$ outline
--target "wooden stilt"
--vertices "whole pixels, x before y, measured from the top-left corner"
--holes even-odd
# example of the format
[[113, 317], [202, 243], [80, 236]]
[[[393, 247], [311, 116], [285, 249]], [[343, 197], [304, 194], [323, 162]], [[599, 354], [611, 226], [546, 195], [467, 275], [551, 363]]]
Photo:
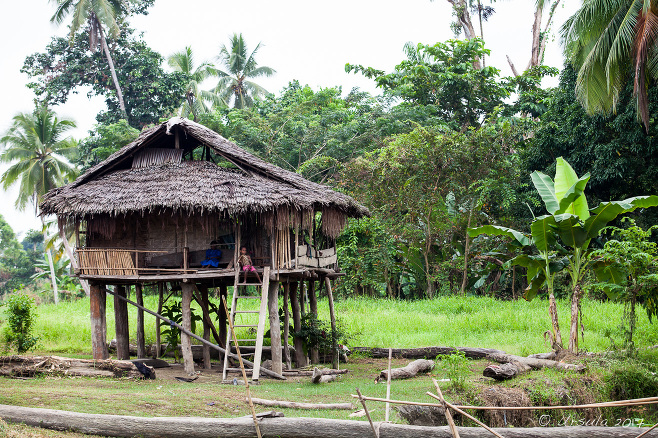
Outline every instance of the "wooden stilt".
[[[145, 338], [144, 319], [144, 311], [138, 308], [137, 313], [137, 326], [136, 331], [137, 353], [137, 358], [146, 358]], [[141, 284], [136, 284], [135, 286], [136, 298], [136, 302], [141, 306], [145, 305], [143, 303], [142, 286]]]
[[[161, 328], [160, 321], [156, 319], [156, 348], [155, 357], [159, 359], [161, 352]], [[158, 308], [157, 313], [160, 314], [162, 313], [163, 302], [164, 288], [165, 285], [164, 282], [158, 282]]]
[[[208, 287], [203, 285], [199, 285], [198, 288], [201, 294], [201, 304], [204, 315], [203, 322], [203, 339], [210, 341], [210, 330], [211, 332], [210, 324], [208, 311], [209, 305]], [[203, 363], [204, 369], [209, 370], [211, 369], [211, 363], [210, 348], [207, 344], [203, 344]]]
[[280, 322], [278, 310], [278, 300], [279, 282], [275, 281], [271, 281], [269, 285], [268, 300], [269, 321], [270, 325], [271, 345], [272, 371], [281, 374], [283, 370], [282, 363], [281, 338], [280, 327]]
[[[290, 295], [293, 317], [293, 330], [298, 333], [301, 329], [301, 312], [298, 291], [300, 282], [292, 282], [290, 285]], [[305, 356], [303, 350], [303, 341], [295, 336], [294, 340], [296, 368], [300, 368], [307, 365]]]
[[[181, 306], [182, 314], [182, 326], [187, 331], [191, 331], [191, 304], [194, 285], [190, 283], [181, 283], [182, 295], [182, 302]], [[191, 375], [195, 373], [193, 357], [191, 346], [191, 338], [186, 332], [181, 332], [181, 346], [184, 363], [185, 372]]]
[[[219, 313], [218, 323], [219, 327], [219, 337], [221, 342], [219, 344], [222, 348], [226, 348], [225, 340], [227, 339], [227, 315], [223, 306], [220, 306]], [[220, 291], [220, 301], [222, 296], [227, 299], [227, 284], [222, 284], [219, 289]]]
[[91, 322], [92, 350], [93, 358], [99, 360], [104, 360], [109, 358], [109, 356], [106, 339], [105, 306], [106, 295], [104, 291], [104, 286], [98, 283], [94, 283], [90, 285], [90, 316]]
[[336, 322], [333, 297], [331, 285], [331, 280], [325, 276], [325, 282], [329, 305], [331, 323], [332, 335], [332, 368], [338, 369], [338, 358], [339, 360], [337, 340], [334, 334], [336, 331]]
[[286, 281], [283, 286], [284, 286], [284, 296], [283, 300], [284, 312], [284, 323], [283, 346], [283, 351], [284, 359], [287, 365], [288, 370], [292, 368], [291, 362], [291, 358], [289, 346], [289, 324], [290, 320], [289, 313], [289, 293], [290, 285], [288, 281]]
[[[309, 299], [310, 311], [311, 315], [316, 319], [318, 318], [317, 299], [315, 284], [315, 280], [311, 279], [308, 283], [308, 295]], [[317, 348], [311, 348], [310, 353], [310, 359], [312, 364], [319, 364], [319, 352]]]
[[126, 287], [122, 285], [117, 285], [115, 288], [116, 294], [114, 300], [115, 322], [115, 328], [117, 343], [117, 360], [129, 360], [129, 328], [127, 304], [126, 302], [117, 297], [117, 295], [127, 298]]

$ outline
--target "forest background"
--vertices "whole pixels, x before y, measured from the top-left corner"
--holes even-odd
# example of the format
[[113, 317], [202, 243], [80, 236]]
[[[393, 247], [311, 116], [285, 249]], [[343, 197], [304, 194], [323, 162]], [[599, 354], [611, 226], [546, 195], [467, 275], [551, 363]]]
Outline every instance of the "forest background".
[[[637, 97], [632, 79], [619, 82], [614, 113], [588, 114], [574, 92], [579, 81], [577, 59], [559, 69], [544, 65], [546, 47], [558, 45], [551, 35], [560, 1], [540, 1], [523, 21], [529, 29], [525, 57], [509, 61], [510, 75], [503, 76], [501, 63], [488, 50], [488, 22], [510, 20], [498, 15], [496, 3], [448, 1], [455, 38], [437, 42], [409, 41], [395, 66], [378, 65], [376, 60], [344, 59], [344, 72], [372, 82], [380, 94], [340, 86], [310, 87], [292, 77], [277, 93], [267, 93], [260, 81], [281, 71], [279, 64], [259, 65], [264, 48], [241, 33], [226, 39], [216, 59], [206, 63], [194, 56], [196, 48], [183, 43], [166, 54], [155, 51], [130, 24], [145, 19], [153, 0], [112, 3], [112, 18], [94, 10], [70, 26], [70, 35], [54, 36], [46, 47], [25, 57], [21, 71], [31, 79], [28, 87], [35, 95], [35, 111], [23, 116], [54, 125], [64, 121], [53, 113], [76, 92], [85, 91], [103, 100], [105, 107], [96, 114], [96, 125], [79, 141], [66, 137], [72, 123], [61, 124], [57, 140], [73, 168], [59, 171], [61, 185], [137, 137], [141, 130], [177, 114], [196, 120], [266, 160], [347, 193], [371, 209], [371, 218], [351, 221], [337, 243], [341, 265], [346, 274], [337, 284], [337, 295], [416, 299], [461, 293], [515, 299], [521, 297], [529, 284], [525, 268], [507, 263], [518, 251], [502, 238], [481, 235], [471, 239], [466, 229], [490, 224], [528, 231], [532, 219], [545, 213], [542, 200], [528, 177], [537, 169], [553, 176], [557, 157], [564, 157], [579, 175], [590, 173], [586, 194], [590, 205], [658, 192], [654, 144], [657, 120], [638, 121]], [[20, 241], [4, 219], [0, 226], [0, 289], [3, 294], [22, 288], [48, 289], [47, 282], [34, 282], [54, 270], [62, 289], [74, 295], [82, 293], [68, 274], [69, 262], [53, 229], [30, 230]], [[567, 271], [557, 274], [554, 294], [567, 297], [573, 292]], [[70, 14], [86, 1], [59, 1], [62, 23], [71, 24]], [[633, 217], [641, 228], [657, 223], [652, 210], [637, 210]], [[658, 97], [653, 80], [647, 79], [648, 114], [654, 114]], [[584, 282], [593, 297], [607, 299], [592, 274]], [[5, 151], [10, 150], [12, 129], [22, 129], [19, 116], [3, 136]], [[23, 207], [37, 207], [39, 194], [27, 190]], [[54, 264], [49, 270], [47, 257], [41, 260], [45, 247], [52, 248]], [[541, 87], [546, 77], [560, 80], [554, 88]], [[652, 302], [654, 289], [639, 298], [641, 304]], [[108, 65], [107, 52], [111, 53], [117, 80]], [[602, 249], [609, 233], [594, 243]], [[617, 76], [628, 75], [629, 64]], [[310, 62], [299, 52], [300, 62]]]

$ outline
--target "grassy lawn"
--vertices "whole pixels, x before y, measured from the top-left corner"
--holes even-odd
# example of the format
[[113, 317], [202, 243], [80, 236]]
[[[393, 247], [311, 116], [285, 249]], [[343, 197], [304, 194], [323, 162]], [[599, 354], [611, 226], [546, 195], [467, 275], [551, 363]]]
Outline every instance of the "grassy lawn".
[[[502, 301], [484, 297], [444, 297], [431, 300], [411, 301], [397, 301], [362, 298], [336, 301], [336, 313], [344, 329], [352, 335], [349, 346], [388, 347], [455, 346], [497, 348], [513, 354], [525, 355], [547, 351], [543, 333], [550, 329], [547, 302], [543, 300], [523, 301]], [[54, 354], [90, 354], [89, 299], [81, 299], [71, 302], [39, 306], [36, 333], [40, 338], [38, 352]], [[617, 344], [621, 344], [622, 334], [619, 327], [623, 313], [623, 306], [617, 303], [586, 300], [582, 304], [586, 337], [580, 343], [582, 349], [598, 352], [610, 348], [612, 338]], [[658, 344], [658, 327], [650, 324], [644, 312], [640, 310], [636, 334], [636, 344], [640, 348]], [[569, 302], [560, 299], [558, 306], [563, 337], [568, 339], [569, 315]], [[108, 340], [114, 338], [113, 302], [108, 294], [107, 309]], [[147, 344], [155, 341], [155, 318], [146, 314], [145, 328]], [[329, 320], [327, 300], [319, 300], [320, 319]], [[157, 297], [145, 296], [145, 305], [151, 309], [157, 309]], [[135, 327], [137, 311], [133, 306], [129, 306], [130, 327]], [[249, 303], [256, 309], [256, 300], [242, 300]]]
[[[479, 297], [450, 297], [413, 302], [381, 300], [362, 298], [337, 301], [336, 310], [344, 329], [353, 335], [349, 345], [377, 347], [463, 346], [496, 348], [521, 356], [547, 350], [542, 333], [550, 328], [546, 301], [501, 301]], [[198, 380], [190, 384], [169, 379], [150, 381], [96, 378], [42, 377], [25, 380], [0, 378], [0, 404], [68, 410], [80, 412], [144, 416], [180, 416], [235, 417], [249, 414], [244, 387], [222, 384], [218, 375], [202, 371]], [[492, 403], [491, 394], [498, 394], [504, 402], [521, 394], [534, 404], [565, 404], [651, 396], [658, 392], [658, 359], [656, 350], [647, 350], [640, 360], [631, 361], [600, 356], [587, 360], [588, 368], [585, 374], [565, 374], [549, 370], [534, 371], [508, 382], [498, 383], [481, 375], [488, 361], [467, 361], [461, 366], [467, 377], [465, 389], [454, 391], [448, 381], [441, 384], [448, 400], [472, 404]], [[282, 382], [266, 379], [251, 388], [253, 397], [301, 402], [354, 402], [351, 396], [359, 388], [365, 396], [385, 397], [386, 384], [375, 384], [374, 379], [388, 365], [386, 360], [355, 356], [342, 366], [350, 371], [331, 384], [313, 385], [308, 377]], [[81, 300], [39, 306], [36, 333], [41, 339], [37, 353], [90, 357], [89, 300]], [[581, 345], [588, 351], [602, 352], [609, 348], [612, 340], [620, 345], [622, 332], [619, 327], [624, 307], [614, 303], [586, 300], [583, 304], [585, 338]], [[430, 374], [403, 381], [394, 381], [391, 398], [428, 402], [434, 401], [424, 393], [434, 389], [430, 378], [447, 379], [448, 373], [440, 360]], [[77, 437], [81, 435], [46, 431], [0, 423], [0, 437]], [[636, 337], [637, 346], [643, 349], [658, 343], [658, 332], [640, 312]], [[321, 417], [347, 419], [351, 411], [314, 411], [277, 408], [287, 416]], [[637, 412], [619, 411], [601, 413], [610, 418], [640, 416], [650, 421], [656, 414], [655, 410]], [[384, 420], [384, 404], [368, 402], [374, 422]], [[564, 337], [568, 328], [568, 302], [559, 301], [559, 309]], [[147, 343], [155, 339], [155, 318], [146, 316]], [[112, 300], [108, 299], [108, 340], [114, 335]], [[328, 319], [327, 300], [320, 300], [320, 319]], [[519, 419], [519, 425], [532, 425], [538, 412]], [[148, 308], [157, 307], [155, 296], [147, 296], [145, 300]], [[392, 367], [402, 367], [411, 361], [406, 359], [394, 359]], [[136, 310], [130, 307], [130, 321], [133, 328], [136, 320]], [[489, 424], [504, 420], [482, 416]], [[391, 418], [396, 422], [405, 422], [395, 412]], [[260, 412], [272, 408], [256, 407]]]

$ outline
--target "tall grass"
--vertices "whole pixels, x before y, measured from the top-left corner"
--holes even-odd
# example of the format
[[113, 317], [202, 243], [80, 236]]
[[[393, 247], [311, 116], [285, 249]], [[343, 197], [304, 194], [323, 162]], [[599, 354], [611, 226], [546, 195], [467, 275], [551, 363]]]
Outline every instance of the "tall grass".
[[[461, 346], [495, 348], [514, 354], [524, 355], [549, 350], [543, 335], [550, 327], [547, 302], [537, 299], [533, 301], [502, 301], [485, 297], [459, 297], [453, 296], [419, 301], [399, 301], [365, 298], [353, 298], [336, 302], [336, 313], [343, 328], [353, 336], [349, 345], [356, 346], [408, 348], [426, 346]], [[91, 346], [89, 299], [80, 299], [72, 302], [62, 302], [56, 306], [52, 304], [40, 305], [37, 309], [36, 335], [40, 337], [39, 351], [63, 354], [90, 354]], [[579, 346], [589, 351], [601, 351], [610, 347], [611, 339], [620, 344], [622, 339], [620, 327], [624, 306], [616, 303], [585, 300], [583, 306], [585, 337]], [[650, 324], [645, 313], [639, 312], [636, 334], [636, 341], [639, 348], [658, 344], [658, 331], [656, 326]], [[567, 338], [569, 327], [569, 302], [557, 301], [563, 337]], [[108, 340], [115, 336], [113, 298], [108, 294], [107, 307]], [[145, 329], [147, 344], [155, 341], [155, 318], [147, 314], [145, 320]], [[320, 319], [329, 321], [328, 301], [320, 299], [319, 304]], [[137, 309], [129, 305], [129, 318], [132, 336], [136, 325]], [[157, 309], [157, 296], [144, 296], [145, 306], [150, 309]], [[241, 305], [256, 308], [258, 300], [242, 300]], [[201, 323], [196, 332], [201, 333]], [[202, 314], [195, 305], [196, 313]]]

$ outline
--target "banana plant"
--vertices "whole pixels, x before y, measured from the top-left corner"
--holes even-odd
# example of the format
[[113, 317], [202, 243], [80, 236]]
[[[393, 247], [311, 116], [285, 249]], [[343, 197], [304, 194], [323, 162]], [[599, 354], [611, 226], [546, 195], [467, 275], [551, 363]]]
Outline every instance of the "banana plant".
[[[535, 218], [531, 224], [531, 237], [507, 228], [489, 225], [468, 230], [471, 236], [482, 234], [505, 235], [512, 237], [525, 252], [507, 263], [526, 267], [529, 285], [524, 296], [527, 300], [531, 300], [542, 286], [546, 284], [549, 294], [549, 308], [553, 329], [553, 348], [561, 348], [562, 344], [553, 292], [553, 282], [555, 274], [565, 268], [570, 275], [572, 286], [571, 320], [569, 344], [569, 352], [578, 353], [578, 333], [580, 302], [582, 295], [582, 280], [591, 262], [591, 250], [589, 246], [592, 240], [598, 237], [604, 227], [620, 215], [631, 212], [639, 208], [658, 206], [658, 196], [640, 196], [620, 201], [603, 202], [595, 208], [589, 209], [584, 193], [590, 174], [578, 177], [574, 169], [560, 156], [556, 163], [556, 172], [554, 180], [542, 172], [535, 171], [531, 175], [532, 182], [543, 201], [548, 214]], [[528, 254], [528, 249], [534, 249], [537, 254]]]

